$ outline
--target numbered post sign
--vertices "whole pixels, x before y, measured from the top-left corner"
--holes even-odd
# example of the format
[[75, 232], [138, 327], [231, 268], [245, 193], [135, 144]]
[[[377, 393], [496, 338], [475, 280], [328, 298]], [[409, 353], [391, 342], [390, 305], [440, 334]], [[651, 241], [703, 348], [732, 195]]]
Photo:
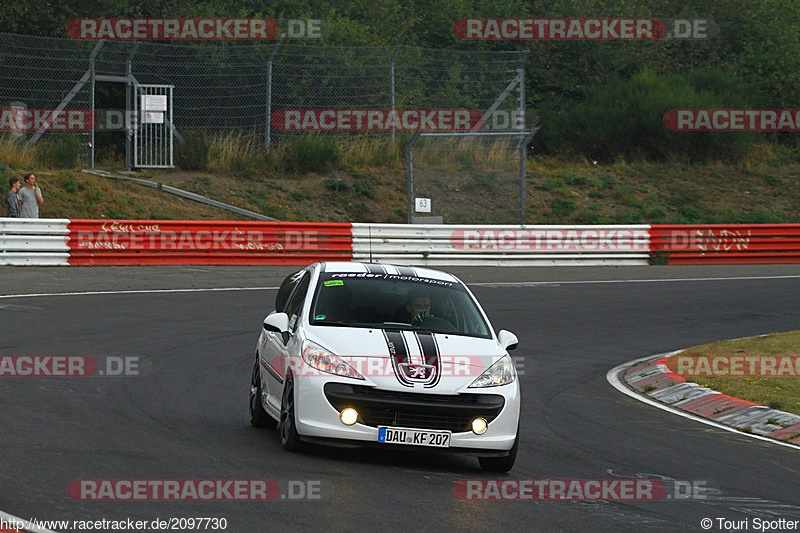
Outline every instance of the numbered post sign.
[[431, 213], [431, 200], [428, 198], [415, 198], [415, 211], [422, 213]]

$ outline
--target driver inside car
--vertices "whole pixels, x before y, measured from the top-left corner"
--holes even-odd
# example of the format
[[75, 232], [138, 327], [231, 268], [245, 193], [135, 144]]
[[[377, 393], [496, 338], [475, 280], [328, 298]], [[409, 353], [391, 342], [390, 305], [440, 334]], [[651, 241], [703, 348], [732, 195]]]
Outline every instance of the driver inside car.
[[431, 305], [429, 296], [417, 295], [412, 297], [406, 307], [409, 313], [410, 321], [412, 325], [418, 326], [427, 318], [432, 316], [430, 311]]

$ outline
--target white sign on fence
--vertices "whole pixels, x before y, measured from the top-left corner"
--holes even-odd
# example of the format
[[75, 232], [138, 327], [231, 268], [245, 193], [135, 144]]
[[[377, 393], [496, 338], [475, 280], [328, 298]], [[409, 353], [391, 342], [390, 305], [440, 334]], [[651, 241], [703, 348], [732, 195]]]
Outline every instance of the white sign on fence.
[[144, 111], [158, 111], [165, 112], [167, 109], [167, 95], [141, 95], [141, 109]]
[[164, 113], [156, 111], [145, 111], [144, 113], [142, 123], [151, 123], [164, 124]]
[[430, 198], [415, 198], [415, 211], [423, 213], [431, 213], [431, 202]]

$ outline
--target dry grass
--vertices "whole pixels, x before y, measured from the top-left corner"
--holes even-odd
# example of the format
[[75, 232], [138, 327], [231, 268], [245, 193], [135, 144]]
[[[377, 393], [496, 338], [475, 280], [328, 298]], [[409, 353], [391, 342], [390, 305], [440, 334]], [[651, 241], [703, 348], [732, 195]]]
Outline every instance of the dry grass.
[[37, 149], [35, 146], [31, 148], [26, 147], [24, 143], [10, 135], [0, 135], [0, 161], [7, 166], [16, 169], [31, 169], [36, 165], [37, 157]]
[[263, 146], [251, 135], [247, 135], [241, 132], [229, 132], [224, 134], [216, 135], [211, 137], [208, 148], [207, 165], [209, 170], [219, 172], [252, 173], [263, 159]]

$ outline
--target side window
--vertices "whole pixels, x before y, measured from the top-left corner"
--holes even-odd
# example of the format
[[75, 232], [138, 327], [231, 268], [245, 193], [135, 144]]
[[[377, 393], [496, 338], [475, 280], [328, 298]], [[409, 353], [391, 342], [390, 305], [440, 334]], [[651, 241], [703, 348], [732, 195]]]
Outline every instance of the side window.
[[283, 281], [277, 293], [275, 301], [275, 310], [278, 312], [283, 312], [285, 308], [290, 295], [299, 282], [304, 271], [298, 271], [286, 277]]
[[308, 272], [303, 272], [304, 275], [298, 286], [288, 303], [287, 303], [285, 312], [289, 317], [289, 325], [291, 330], [294, 331], [298, 318], [301, 309], [308, 290], [311, 276]]

